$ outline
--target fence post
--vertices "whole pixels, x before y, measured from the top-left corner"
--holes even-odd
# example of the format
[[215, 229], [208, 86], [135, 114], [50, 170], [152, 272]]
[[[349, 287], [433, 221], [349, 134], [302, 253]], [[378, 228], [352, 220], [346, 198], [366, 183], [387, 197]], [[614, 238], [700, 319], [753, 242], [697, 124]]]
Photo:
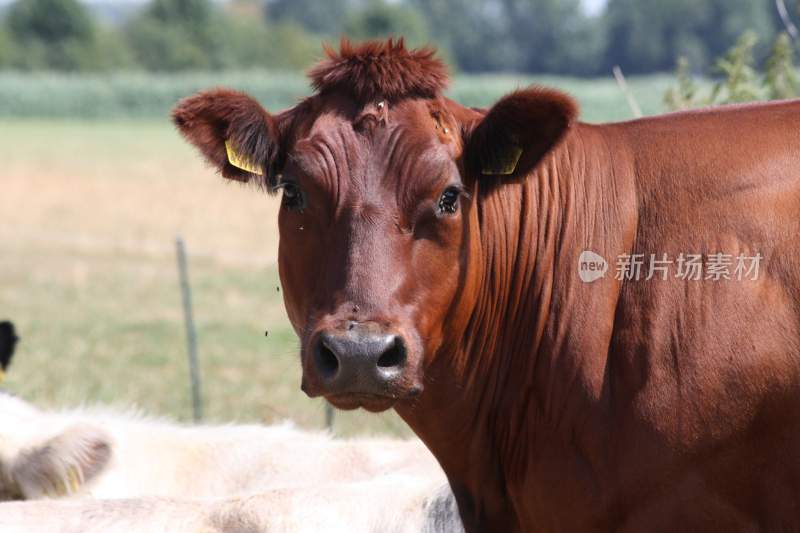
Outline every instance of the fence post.
[[335, 413], [333, 406], [329, 402], [325, 401], [325, 425], [327, 430], [331, 432], [333, 431], [334, 411]]
[[785, 4], [784, 0], [776, 0], [776, 6], [781, 20], [785, 27], [787, 32], [793, 41], [798, 41], [798, 30], [794, 23], [792, 22]]
[[176, 239], [176, 249], [183, 307], [187, 342], [190, 376], [193, 418], [196, 423], [203, 419], [203, 409], [197, 350], [196, 331], [193, 318], [191, 292], [189, 281], [187, 261], [184, 241], [179, 235]]
[[615, 65], [612, 70], [614, 77], [621, 91], [625, 97], [633, 115], [636, 119], [642, 117], [642, 112], [636, 100], [628, 86], [624, 75], [620, 66]]

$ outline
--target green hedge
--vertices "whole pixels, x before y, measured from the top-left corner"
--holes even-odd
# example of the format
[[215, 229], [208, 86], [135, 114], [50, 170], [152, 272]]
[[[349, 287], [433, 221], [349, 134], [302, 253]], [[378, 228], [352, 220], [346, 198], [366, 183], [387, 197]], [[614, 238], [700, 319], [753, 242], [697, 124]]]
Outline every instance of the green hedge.
[[[128, 73], [82, 75], [74, 74], [0, 72], [0, 117], [17, 118], [154, 118], [165, 117], [177, 100], [201, 89], [217, 86], [227, 86], [248, 92], [257, 98], [269, 109], [276, 110], [292, 105], [310, 89], [302, 74], [258, 71], [243, 72], [162, 74]], [[577, 97], [583, 109], [582, 118], [589, 121], [624, 120], [630, 116], [625, 100], [612, 79], [582, 80], [572, 78], [474, 75], [457, 76], [449, 95], [468, 106], [486, 106], [508, 91], [535, 83], [561, 88]], [[653, 114], [662, 111], [662, 97], [671, 80], [664, 75], [631, 79], [630, 84], [645, 114]]]

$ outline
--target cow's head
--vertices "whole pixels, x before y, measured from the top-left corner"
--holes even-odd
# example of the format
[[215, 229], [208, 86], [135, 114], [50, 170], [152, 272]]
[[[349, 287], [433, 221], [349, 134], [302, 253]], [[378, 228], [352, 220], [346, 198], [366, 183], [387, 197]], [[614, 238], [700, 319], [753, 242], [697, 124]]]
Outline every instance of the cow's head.
[[479, 283], [481, 195], [503, 181], [523, 179], [562, 137], [576, 114], [574, 102], [562, 94], [544, 89], [520, 90], [505, 97], [487, 112], [465, 108], [441, 95], [447, 81], [446, 70], [430, 50], [406, 50], [401, 41], [350, 46], [347, 42], [309, 73], [316, 93], [289, 110], [271, 115], [249, 96], [229, 90], [211, 90], [179, 102], [172, 115], [179, 129], [227, 179], [258, 182], [269, 191], [281, 191], [279, 267], [287, 313], [302, 343], [303, 389], [311, 396], [323, 395], [337, 407], [381, 410], [422, 393], [425, 370], [437, 356], [445, 356], [459, 343], [466, 328]]

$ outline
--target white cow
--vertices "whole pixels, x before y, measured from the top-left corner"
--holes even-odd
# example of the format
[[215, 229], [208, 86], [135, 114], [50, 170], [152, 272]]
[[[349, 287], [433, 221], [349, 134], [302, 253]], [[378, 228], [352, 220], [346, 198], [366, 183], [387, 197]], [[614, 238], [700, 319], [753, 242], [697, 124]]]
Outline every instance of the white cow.
[[100, 500], [88, 499], [41, 500], [0, 503], [0, 532], [9, 533], [269, 533], [463, 533], [454, 499], [447, 486], [421, 483], [416, 476], [388, 475], [369, 481], [323, 484], [315, 487], [276, 489], [246, 497], [204, 500], [156, 498]]
[[[288, 424], [273, 426], [187, 426], [104, 409], [84, 409], [56, 412], [40, 410], [11, 395], [0, 394], [0, 499], [35, 499], [46, 497], [126, 498], [115, 502], [89, 500], [33, 502], [0, 504], [0, 531], [31, 531], [34, 523], [39, 531], [133, 531], [129, 523], [141, 524], [142, 531], [178, 531], [171, 522], [206, 524], [208, 532], [295, 531], [461, 531], [453, 499], [438, 463], [419, 441], [379, 439], [337, 440], [323, 433], [301, 431]], [[54, 529], [45, 527], [51, 519], [64, 526]]]
[[350, 440], [333, 439], [325, 433], [298, 430], [288, 423], [273, 426], [247, 425], [191, 426], [103, 409], [83, 409], [60, 411], [44, 411], [10, 395], [0, 394], [0, 479], [4, 484], [0, 492], [27, 499], [85, 493], [101, 498], [130, 498], [144, 496], [193, 497], [202, 498], [241, 495], [276, 488], [289, 488], [327, 481], [359, 481], [390, 473], [415, 475], [444, 481], [444, 475], [435, 459], [419, 440], [364, 439]]

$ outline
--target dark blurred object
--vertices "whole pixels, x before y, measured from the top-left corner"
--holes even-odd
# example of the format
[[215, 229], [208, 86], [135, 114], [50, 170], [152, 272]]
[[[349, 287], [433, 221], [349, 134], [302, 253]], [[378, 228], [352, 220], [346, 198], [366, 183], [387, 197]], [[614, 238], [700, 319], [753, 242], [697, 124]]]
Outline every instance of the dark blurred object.
[[2, 321], [0, 324], [0, 368], [4, 372], [10, 364], [17, 343], [19, 339], [17, 335], [13, 324], [9, 321]]

